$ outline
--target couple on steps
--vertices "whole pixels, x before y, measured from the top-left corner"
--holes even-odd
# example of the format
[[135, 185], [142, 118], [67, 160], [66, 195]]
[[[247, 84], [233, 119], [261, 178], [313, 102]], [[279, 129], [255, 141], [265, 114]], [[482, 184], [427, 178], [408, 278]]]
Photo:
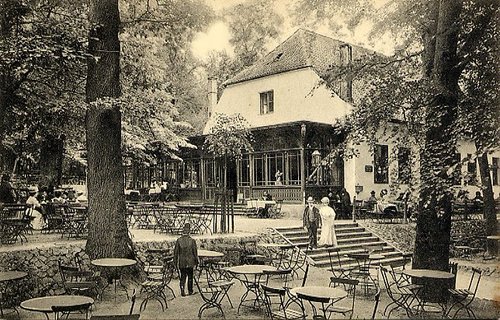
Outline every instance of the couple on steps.
[[[303, 219], [303, 227], [308, 231], [309, 241], [308, 250], [315, 248], [319, 246], [337, 246], [337, 241], [334, 226], [334, 222], [336, 214], [333, 208], [329, 207], [329, 201], [328, 197], [321, 198], [321, 206], [319, 210], [314, 204], [314, 200], [312, 197], [308, 197], [307, 201], [307, 205], [304, 210]], [[317, 239], [317, 232], [318, 227], [322, 228], [319, 243]]]

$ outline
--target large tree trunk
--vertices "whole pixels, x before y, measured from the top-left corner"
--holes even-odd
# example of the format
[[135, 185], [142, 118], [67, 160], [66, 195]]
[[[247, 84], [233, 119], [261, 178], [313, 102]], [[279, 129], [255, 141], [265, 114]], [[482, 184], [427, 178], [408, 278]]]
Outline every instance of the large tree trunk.
[[425, 61], [425, 65], [432, 68], [431, 74], [436, 94], [432, 105], [428, 107], [425, 118], [427, 129], [425, 137], [425, 143], [420, 159], [421, 167], [420, 171], [422, 184], [419, 202], [419, 214], [417, 220], [417, 225], [413, 268], [448, 270], [451, 223], [451, 195], [450, 191], [451, 179], [447, 176], [446, 171], [453, 163], [453, 158], [456, 148], [456, 142], [453, 132], [453, 126], [456, 116], [456, 111], [458, 99], [458, 73], [453, 71], [457, 61], [458, 20], [462, 5], [460, 1], [454, 1], [440, 0], [439, 7], [437, 25], [435, 36], [434, 55], [426, 55], [427, 59], [433, 58], [433, 62]]
[[[486, 221], [486, 235], [488, 236], [497, 234], [497, 227], [498, 225], [495, 207], [494, 195], [492, 185], [489, 168], [487, 156], [487, 152], [484, 152], [481, 157], [478, 157], [478, 162], [481, 179], [482, 188], [483, 192], [484, 206], [483, 210], [484, 218]], [[488, 252], [498, 252], [498, 241], [487, 241]], [[476, 143], [476, 147], [480, 150], [480, 146]]]
[[[86, 251], [91, 258], [114, 257], [133, 257], [133, 252], [131, 240], [129, 236], [125, 217], [126, 211], [124, 192], [122, 160], [121, 151], [121, 114], [117, 103], [90, 103], [86, 115], [86, 131], [88, 170], [89, 230]], [[120, 70], [120, 43], [118, 37], [120, 22], [118, 4], [118, 0], [90, 0], [89, 19], [91, 29], [89, 35], [89, 51], [94, 57], [88, 59], [88, 68], [86, 92], [88, 103], [104, 97], [116, 98], [120, 96], [119, 74]]]
[[62, 176], [62, 170], [64, 146], [64, 137], [60, 136], [48, 135], [43, 141], [41, 146], [40, 153], [40, 159], [39, 163], [40, 169], [40, 177], [39, 186], [56, 186], [60, 185]]

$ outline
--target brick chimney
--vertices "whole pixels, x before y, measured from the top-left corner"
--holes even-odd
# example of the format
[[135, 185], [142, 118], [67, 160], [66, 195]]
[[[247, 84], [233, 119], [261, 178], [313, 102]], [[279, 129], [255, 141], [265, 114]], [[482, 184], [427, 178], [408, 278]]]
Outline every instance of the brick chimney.
[[352, 68], [352, 46], [349, 44], [342, 44], [340, 47], [340, 60], [341, 66], [347, 67], [347, 73], [345, 82], [341, 86], [341, 92], [340, 97], [349, 102], [353, 102], [353, 91]]
[[208, 100], [207, 109], [207, 113], [208, 117], [210, 117], [212, 113], [213, 107], [217, 104], [218, 98], [217, 78], [213, 77], [209, 77], [208, 80], [208, 97], [207, 95]]

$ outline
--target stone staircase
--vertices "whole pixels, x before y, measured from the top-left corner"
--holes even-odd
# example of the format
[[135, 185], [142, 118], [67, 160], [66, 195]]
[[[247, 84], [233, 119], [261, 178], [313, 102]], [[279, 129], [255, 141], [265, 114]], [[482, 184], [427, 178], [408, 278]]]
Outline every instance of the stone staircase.
[[[341, 262], [343, 267], [352, 266], [356, 266], [356, 262], [345, 255], [352, 253], [360, 253], [364, 251], [364, 247], [376, 246], [382, 248], [381, 250], [376, 250], [376, 253], [380, 253], [386, 257], [378, 262], [381, 264], [391, 265], [395, 266], [402, 265], [406, 263], [402, 252], [397, 249], [355, 222], [345, 222], [341, 221], [335, 224], [335, 229], [339, 250], [340, 248]], [[307, 232], [303, 228], [299, 227], [292, 227], [274, 228], [274, 231], [282, 237], [287, 242], [297, 246], [303, 250], [307, 249], [308, 243], [308, 237]], [[330, 262], [327, 249], [322, 247], [308, 251], [307, 256], [314, 261], [316, 267], [330, 268]], [[338, 263], [336, 257], [334, 258], [335, 267]], [[318, 239], [320, 232], [320, 228], [318, 231]]]

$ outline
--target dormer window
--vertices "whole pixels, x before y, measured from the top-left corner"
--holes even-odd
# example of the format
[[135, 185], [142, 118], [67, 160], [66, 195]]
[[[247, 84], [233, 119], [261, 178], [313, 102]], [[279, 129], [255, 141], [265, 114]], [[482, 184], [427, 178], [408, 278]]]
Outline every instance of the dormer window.
[[265, 114], [272, 113], [274, 110], [274, 94], [273, 90], [269, 91], [260, 93], [260, 114]]

